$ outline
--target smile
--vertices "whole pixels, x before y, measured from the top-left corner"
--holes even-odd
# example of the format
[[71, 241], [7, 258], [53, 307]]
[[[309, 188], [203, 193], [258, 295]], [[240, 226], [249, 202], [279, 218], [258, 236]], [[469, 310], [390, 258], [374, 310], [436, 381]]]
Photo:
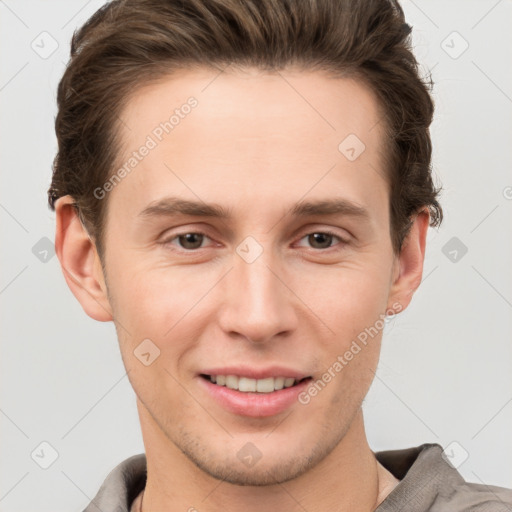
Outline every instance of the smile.
[[219, 386], [223, 386], [233, 390], [247, 393], [251, 392], [262, 393], [269, 393], [291, 387], [309, 378], [298, 379], [280, 376], [257, 379], [233, 375], [207, 375], [203, 374], [200, 376]]

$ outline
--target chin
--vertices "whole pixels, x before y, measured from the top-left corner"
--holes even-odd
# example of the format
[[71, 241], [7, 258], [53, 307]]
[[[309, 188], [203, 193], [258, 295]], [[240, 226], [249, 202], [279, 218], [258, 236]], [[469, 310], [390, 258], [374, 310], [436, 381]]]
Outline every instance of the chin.
[[187, 458], [197, 467], [205, 473], [218, 480], [241, 486], [264, 486], [280, 484], [295, 479], [313, 468], [333, 451], [340, 439], [319, 439], [315, 445], [307, 447], [296, 438], [294, 439], [295, 443], [285, 448], [282, 443], [277, 447], [258, 450], [255, 445], [259, 441], [245, 443], [242, 448], [238, 447], [232, 451], [227, 443], [217, 449], [212, 449], [211, 445], [205, 445], [204, 441], [192, 440], [189, 436], [186, 442], [182, 443], [178, 447]]
[[296, 478], [308, 471], [312, 465], [312, 461], [307, 457], [302, 458], [292, 457], [287, 460], [263, 461], [263, 457], [251, 467], [246, 467], [237, 459], [230, 463], [220, 463], [214, 460], [194, 459], [189, 455], [189, 457], [203, 472], [216, 479], [240, 486], [264, 486], [280, 484]]

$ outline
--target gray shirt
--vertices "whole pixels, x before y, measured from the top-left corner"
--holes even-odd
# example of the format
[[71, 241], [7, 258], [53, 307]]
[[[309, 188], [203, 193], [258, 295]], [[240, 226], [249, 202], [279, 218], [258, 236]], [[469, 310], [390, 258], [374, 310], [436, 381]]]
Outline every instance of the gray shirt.
[[[400, 481], [374, 512], [426, 512], [512, 512], [512, 490], [500, 487], [466, 482], [457, 470], [443, 458], [443, 448], [437, 444], [425, 444], [413, 448], [375, 452], [376, 459]], [[111, 471], [100, 488], [96, 496], [83, 512], [130, 512], [131, 504], [146, 485], [146, 454], [137, 454], [122, 462]]]

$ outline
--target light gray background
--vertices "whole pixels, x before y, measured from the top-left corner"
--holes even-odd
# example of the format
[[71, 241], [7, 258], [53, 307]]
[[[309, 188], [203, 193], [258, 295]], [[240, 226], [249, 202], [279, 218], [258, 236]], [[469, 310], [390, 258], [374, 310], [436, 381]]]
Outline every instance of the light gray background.
[[[512, 487], [512, 268], [511, 264], [512, 192], [511, 154], [512, 132], [511, 36], [512, 2], [507, 0], [403, 1], [407, 19], [413, 25], [416, 53], [425, 70], [431, 69], [435, 84], [436, 119], [432, 129], [435, 171], [444, 187], [442, 201], [446, 216], [443, 228], [429, 233], [424, 280], [409, 309], [388, 326], [377, 376], [364, 406], [371, 449], [403, 448], [431, 441], [449, 447], [450, 458], [459, 465], [459, 471], [470, 481]], [[45, 203], [56, 146], [54, 127], [56, 87], [67, 59], [72, 31], [102, 5], [104, 1], [56, 1], [0, 0], [0, 38], [1, 176], [0, 209], [2, 248], [0, 284], [2, 358], [0, 511], [81, 511], [92, 499], [110, 470], [125, 458], [144, 451], [133, 392], [124, 371], [113, 325], [98, 323], [87, 317], [66, 286], [57, 258], [45, 249], [43, 238], [54, 241], [54, 216]], [[459, 249], [456, 262], [450, 245], [443, 249], [454, 236], [469, 249], [463, 257]], [[38, 465], [50, 460], [51, 450], [40, 443], [47, 442], [58, 452], [58, 459], [46, 470]], [[52, 38], [60, 45], [51, 56], [39, 54], [51, 51]], [[466, 41], [470, 47], [458, 57]]]

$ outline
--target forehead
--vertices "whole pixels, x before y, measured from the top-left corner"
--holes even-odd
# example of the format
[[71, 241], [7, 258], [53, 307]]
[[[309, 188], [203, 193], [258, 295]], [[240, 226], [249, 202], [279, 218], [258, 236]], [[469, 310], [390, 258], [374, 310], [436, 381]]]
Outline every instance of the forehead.
[[[373, 143], [378, 136], [378, 130], [372, 135], [373, 130], [383, 117], [374, 93], [361, 81], [351, 78], [333, 78], [320, 71], [310, 71], [291, 68], [285, 71], [267, 72], [253, 68], [220, 71], [203, 68], [195, 68], [177, 71], [162, 78], [157, 82], [138, 88], [130, 98], [120, 115], [124, 129], [124, 140], [129, 143], [138, 143], [131, 136], [140, 134], [132, 130], [134, 123], [138, 132], [151, 133], [159, 124], [169, 120], [176, 111], [182, 110], [190, 98], [194, 98], [198, 106], [192, 109], [192, 121], [183, 122], [183, 113], [177, 112], [180, 120], [174, 127], [170, 139], [177, 139], [184, 126], [193, 123], [195, 132], [202, 135], [223, 137], [217, 127], [236, 128], [237, 140], [258, 137], [289, 139], [306, 135], [300, 142], [307, 138], [310, 142], [308, 149], [318, 149], [318, 136], [328, 144], [336, 141], [345, 134], [354, 133], [366, 142]], [[174, 129], [181, 124], [181, 130]]]
[[[208, 198], [217, 203], [230, 203], [229, 207], [260, 207], [277, 202], [281, 207], [288, 196], [291, 204], [305, 196], [337, 191], [357, 204], [387, 202], [387, 186], [384, 177], [383, 139], [380, 108], [371, 90], [358, 81], [345, 78], [336, 79], [319, 72], [289, 70], [272, 73], [254, 69], [221, 72], [204, 69], [189, 70], [174, 73], [155, 83], [141, 88], [134, 93], [120, 114], [123, 146], [120, 156], [120, 165], [126, 166], [129, 175], [111, 191], [111, 201], [117, 196], [131, 197], [123, 202], [140, 210], [149, 203], [169, 195], [197, 199]], [[130, 169], [125, 165], [130, 158], [134, 166]], [[142, 145], [149, 147], [140, 158]]]

